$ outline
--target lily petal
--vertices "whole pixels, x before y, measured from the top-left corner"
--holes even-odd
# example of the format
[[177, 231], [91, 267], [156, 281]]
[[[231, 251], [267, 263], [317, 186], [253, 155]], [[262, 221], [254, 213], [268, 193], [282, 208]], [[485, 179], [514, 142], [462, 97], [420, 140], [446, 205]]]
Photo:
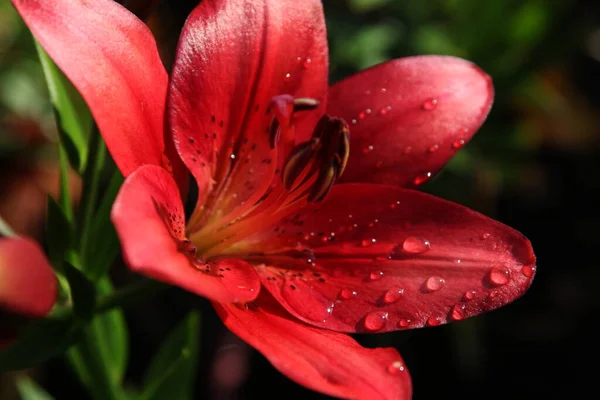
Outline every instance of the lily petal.
[[257, 306], [253, 305], [247, 309], [231, 304], [213, 304], [218, 314], [229, 329], [260, 352], [282, 373], [296, 382], [313, 390], [341, 398], [364, 399], [410, 399], [412, 390], [410, 377], [398, 352], [392, 348], [367, 349], [362, 347], [347, 335], [311, 327], [296, 320], [277, 304], [271, 296], [264, 292], [257, 302]]
[[328, 60], [324, 19], [320, 0], [311, 0], [302, 2], [274, 0], [263, 1], [241, 0], [220, 1], [205, 0], [191, 13], [182, 32], [172, 73], [168, 96], [167, 123], [173, 133], [179, 154], [198, 182], [200, 195], [197, 204], [203, 205], [211, 191], [221, 192], [225, 186], [235, 197], [218, 202], [221, 211], [226, 212], [245, 202], [262, 184], [275, 161], [267, 139], [273, 115], [267, 109], [272, 98], [281, 94], [318, 99], [321, 103], [321, 112], [299, 113], [295, 116], [295, 127], [313, 126], [325, 109], [327, 86]]
[[[143, 164], [162, 165], [165, 146], [163, 142], [163, 117], [168, 77], [159, 57], [155, 41], [149, 29], [129, 11], [112, 0], [80, 1], [54, 0], [11, 0], [14, 5], [38, 41], [84, 97], [115, 161], [122, 173], [126, 176]], [[177, 162], [176, 153], [167, 156], [173, 164]]]
[[329, 93], [328, 113], [345, 118], [351, 129], [351, 151], [348, 165], [341, 179], [342, 182], [360, 182], [388, 184], [409, 187], [416, 187], [430, 178], [468, 141], [485, 120], [493, 101], [493, 87], [490, 77], [472, 63], [458, 58], [443, 56], [420, 56], [394, 60], [373, 67], [332, 86]]
[[39, 245], [34, 241], [28, 238], [0, 238], [0, 310], [28, 317], [42, 317], [50, 311], [55, 302], [57, 294], [57, 283], [53, 270]]
[[514, 300], [524, 293], [530, 285], [535, 271], [535, 258], [529, 241], [518, 232], [469, 209], [420, 192], [389, 186], [361, 184], [342, 184], [335, 187], [322, 205], [313, 205], [290, 217], [270, 232], [250, 238], [237, 252], [256, 252], [247, 259], [256, 265], [264, 286], [293, 315], [316, 326], [344, 332], [378, 332], [437, 325], [470, 317], [499, 307]]
[[185, 239], [185, 219], [178, 189], [171, 175], [161, 167], [153, 166], [144, 166], [137, 170], [126, 179], [116, 199], [111, 213], [111, 217], [121, 241], [125, 261], [132, 270], [147, 276], [182, 288], [215, 301], [224, 302], [250, 301], [257, 297], [260, 288], [260, 281], [252, 266], [241, 260], [233, 259], [207, 263], [196, 260], [193, 244]]

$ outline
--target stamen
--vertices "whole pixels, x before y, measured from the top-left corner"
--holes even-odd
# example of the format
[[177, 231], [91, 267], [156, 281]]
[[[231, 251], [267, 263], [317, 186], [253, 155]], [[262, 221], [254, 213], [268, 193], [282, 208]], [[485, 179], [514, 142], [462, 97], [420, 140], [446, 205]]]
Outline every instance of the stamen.
[[300, 111], [311, 110], [312, 110], [318, 107], [320, 103], [318, 100], [310, 98], [298, 98], [294, 99], [294, 112]]

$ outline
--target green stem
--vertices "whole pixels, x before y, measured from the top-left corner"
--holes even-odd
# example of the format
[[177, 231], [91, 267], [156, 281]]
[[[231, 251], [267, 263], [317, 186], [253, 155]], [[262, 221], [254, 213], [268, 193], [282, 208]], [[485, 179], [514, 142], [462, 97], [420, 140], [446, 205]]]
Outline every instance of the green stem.
[[77, 348], [81, 354], [81, 358], [91, 376], [95, 378], [93, 385], [93, 389], [92, 398], [100, 400], [119, 400], [123, 398], [123, 394], [120, 388], [114, 381], [110, 375], [110, 367], [106, 364], [105, 359], [100, 352], [99, 346], [97, 344], [99, 339], [95, 331], [87, 327], [80, 342], [78, 343]]
[[7, 224], [1, 216], [0, 219], [0, 235], [8, 237], [16, 237], [17, 233]]
[[[94, 314], [100, 314], [117, 307], [124, 308], [149, 298], [170, 287], [170, 286], [151, 280], [144, 278], [132, 284], [101, 297], [97, 300]], [[56, 308], [49, 317], [52, 319], [66, 319], [72, 317], [74, 310], [70, 307]]]
[[69, 182], [69, 162], [67, 154], [62, 143], [59, 143], [59, 157], [60, 179], [60, 184], [59, 203], [68, 221], [72, 223], [73, 217], [73, 210], [71, 200]]
[[102, 313], [117, 307], [128, 307], [143, 300], [150, 298], [169, 287], [170, 286], [148, 279], [143, 279], [139, 281], [98, 299], [96, 307], [96, 313]]
[[106, 154], [106, 148], [98, 130], [94, 128], [91, 135], [89, 146], [90, 149], [88, 162], [83, 176], [84, 180], [81, 214], [77, 221], [80, 221], [79, 230], [81, 236], [80, 247], [80, 252], [84, 265], [86, 265], [90, 235], [90, 227], [93, 220], [98, 199], [98, 193], [102, 169], [103, 168]]

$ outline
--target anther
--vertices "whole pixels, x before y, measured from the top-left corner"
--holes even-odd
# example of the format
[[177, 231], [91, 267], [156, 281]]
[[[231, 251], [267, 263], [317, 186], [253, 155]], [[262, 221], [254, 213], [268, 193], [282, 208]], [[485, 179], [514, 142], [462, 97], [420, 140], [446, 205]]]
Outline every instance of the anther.
[[312, 110], [318, 107], [320, 103], [318, 100], [310, 98], [297, 98], [293, 100], [294, 106], [294, 112], [309, 110]]

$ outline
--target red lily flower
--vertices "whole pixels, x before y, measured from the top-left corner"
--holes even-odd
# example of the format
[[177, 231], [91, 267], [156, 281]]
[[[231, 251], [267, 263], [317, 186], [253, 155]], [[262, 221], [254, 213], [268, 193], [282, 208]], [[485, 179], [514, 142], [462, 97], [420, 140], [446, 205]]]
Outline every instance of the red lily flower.
[[[335, 396], [351, 398], [411, 398], [411, 382], [400, 356], [395, 349], [364, 349], [343, 332], [378, 332], [430, 326], [463, 319], [501, 306], [520, 296], [531, 284], [535, 259], [529, 241], [514, 230], [466, 208], [404, 187], [416, 187], [437, 171], [478, 129], [491, 107], [493, 92], [490, 78], [473, 64], [457, 58], [435, 56], [406, 58], [385, 63], [327, 88], [327, 47], [322, 7], [318, 0], [293, 1], [205, 0], [191, 13], [183, 29], [170, 78], [160, 62], [151, 33], [134, 16], [112, 1], [12, 0], [33, 33], [86, 99], [117, 165], [127, 177], [111, 214], [121, 240], [125, 259], [133, 271], [176, 285], [210, 299], [226, 326], [266, 356], [276, 368], [301, 385]], [[199, 192], [196, 208], [186, 221], [182, 204], [187, 170], [194, 176]]]
[[[45, 316], [51, 309], [55, 302], [57, 294], [57, 283], [53, 271], [42, 250], [36, 242], [27, 238], [0, 238], [0, 315], [7, 314], [29, 318], [37, 318]], [[0, 349], [12, 343], [18, 334], [14, 329], [4, 325], [0, 321]]]

